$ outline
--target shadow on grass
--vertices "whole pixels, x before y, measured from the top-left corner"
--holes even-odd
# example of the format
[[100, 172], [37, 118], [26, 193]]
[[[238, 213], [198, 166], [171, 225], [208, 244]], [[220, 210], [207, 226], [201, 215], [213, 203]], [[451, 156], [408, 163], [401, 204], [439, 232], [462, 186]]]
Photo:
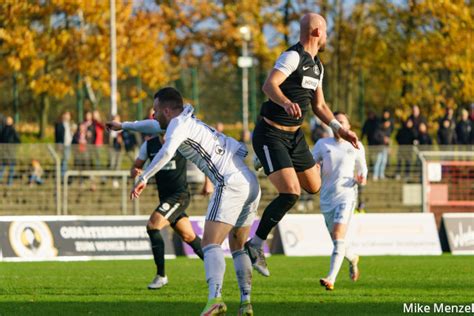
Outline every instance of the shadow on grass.
[[[182, 316], [191, 315], [199, 315], [206, 303], [174, 302], [95, 302], [0, 302], [0, 315], [120, 315], [178, 315]], [[298, 303], [294, 302], [288, 303], [279, 303], [257, 302], [253, 303], [255, 315], [267, 315], [271, 316], [284, 315], [289, 315], [293, 316], [304, 315], [396, 315], [403, 313], [403, 305], [400, 303], [359, 303], [327, 302], [322, 301], [311, 303]], [[227, 315], [237, 315], [238, 309], [238, 304], [231, 301], [228, 305], [228, 310]]]

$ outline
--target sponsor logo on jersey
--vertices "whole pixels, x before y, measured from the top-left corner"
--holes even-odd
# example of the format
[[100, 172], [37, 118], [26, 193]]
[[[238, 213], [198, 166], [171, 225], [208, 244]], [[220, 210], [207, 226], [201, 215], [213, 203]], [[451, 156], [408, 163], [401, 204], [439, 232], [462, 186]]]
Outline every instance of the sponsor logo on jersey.
[[319, 82], [319, 79], [307, 76], [303, 76], [301, 85], [303, 88], [315, 90], [318, 86]]
[[304, 66], [302, 67], [303, 71], [305, 71], [311, 67], [309, 66]]

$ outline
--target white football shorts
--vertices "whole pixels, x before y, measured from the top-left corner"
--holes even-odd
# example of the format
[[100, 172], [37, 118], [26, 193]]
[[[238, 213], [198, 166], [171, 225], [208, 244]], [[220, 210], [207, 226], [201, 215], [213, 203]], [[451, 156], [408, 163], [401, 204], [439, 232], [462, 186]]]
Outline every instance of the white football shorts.
[[327, 212], [322, 213], [324, 216], [326, 225], [329, 231], [332, 232], [333, 228], [336, 223], [348, 225], [353, 214], [355, 207], [356, 203], [355, 201], [351, 202], [347, 201], [342, 203], [341, 203], [331, 210]]
[[249, 170], [247, 166], [243, 166], [241, 170], [226, 177], [223, 184], [216, 186], [210, 200], [206, 216], [206, 220], [227, 223], [236, 227], [241, 227], [250, 226], [253, 222], [256, 215], [261, 193], [257, 178], [254, 173]]

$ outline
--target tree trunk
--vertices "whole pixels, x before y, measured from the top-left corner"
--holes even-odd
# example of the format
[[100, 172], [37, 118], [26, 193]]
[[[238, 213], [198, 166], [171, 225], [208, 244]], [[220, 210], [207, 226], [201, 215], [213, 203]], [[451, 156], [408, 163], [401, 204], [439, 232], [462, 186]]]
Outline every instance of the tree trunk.
[[[362, 28], [363, 24], [365, 20], [365, 0], [360, 0], [358, 5], [361, 11], [356, 24], [356, 33], [348, 63], [347, 70], [347, 81], [345, 95], [345, 102], [347, 109], [347, 114], [352, 117], [354, 96], [353, 92], [354, 88], [354, 81], [357, 75], [353, 73], [354, 60], [357, 54], [359, 47]], [[354, 11], [356, 7], [355, 5]]]
[[50, 107], [50, 99], [48, 94], [44, 92], [41, 96], [40, 115], [40, 125], [39, 138], [41, 139], [45, 139], [46, 135], [46, 128], [48, 125], [48, 115]]

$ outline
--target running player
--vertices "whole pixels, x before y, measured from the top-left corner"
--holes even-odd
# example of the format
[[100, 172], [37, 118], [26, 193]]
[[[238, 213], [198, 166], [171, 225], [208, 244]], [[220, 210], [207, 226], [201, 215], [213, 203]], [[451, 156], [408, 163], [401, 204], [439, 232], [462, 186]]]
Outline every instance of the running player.
[[[333, 137], [321, 138], [315, 145], [313, 149], [313, 154], [315, 161], [321, 165], [322, 175], [322, 186], [320, 196], [320, 205], [321, 211], [325, 218], [325, 222], [334, 244], [333, 251], [331, 257], [329, 274], [324, 278], [320, 279], [321, 285], [326, 287], [327, 290], [333, 290], [337, 275], [341, 267], [344, 257], [349, 261], [351, 280], [356, 281], [359, 277], [359, 271], [358, 266], [359, 256], [353, 253], [345, 239], [346, 233], [357, 202], [357, 185], [365, 185], [368, 171], [366, 163], [364, 147], [359, 141], [359, 150], [355, 150], [349, 143], [344, 141], [337, 134]], [[347, 116], [341, 112], [336, 112], [334, 115], [343, 128], [349, 129], [350, 125]]]
[[340, 125], [325, 102], [322, 87], [322, 82], [324, 71], [323, 66], [318, 56], [318, 52], [324, 51], [326, 40], [326, 22], [322, 16], [313, 13], [309, 13], [304, 15], [300, 22], [300, 41], [285, 51], [279, 58], [264, 84], [263, 90], [270, 100], [263, 103], [261, 110], [262, 119], [256, 125], [252, 139], [254, 150], [268, 177], [277, 190], [279, 194], [265, 209], [255, 236], [245, 245], [253, 264], [254, 268], [264, 276], [270, 275], [263, 252], [263, 244], [272, 229], [297, 202], [301, 193], [301, 187], [310, 194], [316, 194], [320, 188], [320, 175], [319, 167], [315, 163], [300, 127], [310, 106], [315, 114], [325, 123], [332, 128], [335, 134], [348, 141], [356, 148], [358, 143], [356, 134]]
[[[156, 185], [158, 192], [160, 203], [151, 216], [147, 224], [147, 231], [151, 243], [154, 260], [157, 268], [157, 272], [156, 276], [148, 286], [149, 289], [159, 289], [168, 283], [168, 279], [165, 273], [165, 244], [160, 231], [164, 228], [169, 225], [180, 235], [184, 242], [191, 246], [195, 253], [203, 260], [203, 255], [201, 247], [201, 239], [195, 234], [188, 217], [185, 211], [189, 205], [190, 199], [186, 173], [186, 160], [181, 154], [177, 153], [155, 176]], [[132, 178], [139, 176], [145, 163], [149, 158], [151, 161], [161, 148], [163, 143], [159, 135], [144, 142], [141, 147], [137, 158], [131, 171]]]
[[202, 245], [206, 275], [209, 291], [208, 302], [201, 315], [224, 315], [227, 308], [221, 297], [225, 267], [224, 253], [221, 244], [228, 235], [241, 296], [241, 303], [238, 315], [254, 315], [250, 302], [252, 267], [250, 259], [243, 249], [255, 216], [260, 196], [260, 188], [255, 174], [251, 172], [244, 162], [244, 158], [247, 154], [247, 150], [244, 144], [215, 130], [194, 117], [192, 106], [188, 105], [184, 107], [182, 97], [176, 89], [168, 87], [160, 90], [156, 94], [154, 100], [155, 119], [160, 123], [146, 121], [124, 124], [123, 127], [148, 132], [156, 133], [161, 128], [166, 129], [166, 140], [163, 146], [155, 156], [151, 163], [139, 177], [131, 193], [131, 198], [138, 198], [146, 186], [148, 179], [165, 166], [175, 154], [177, 150], [187, 159], [193, 162], [211, 181], [215, 187], [207, 212]]

